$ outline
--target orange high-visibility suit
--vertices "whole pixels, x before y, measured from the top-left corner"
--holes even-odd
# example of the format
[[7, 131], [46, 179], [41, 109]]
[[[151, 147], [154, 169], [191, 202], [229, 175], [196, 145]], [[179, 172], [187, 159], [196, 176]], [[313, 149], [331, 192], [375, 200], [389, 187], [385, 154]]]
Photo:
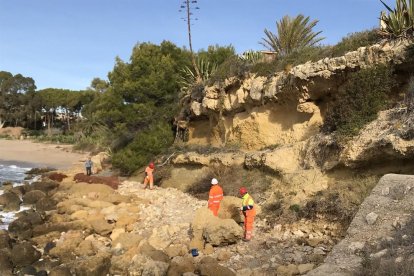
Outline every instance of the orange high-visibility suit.
[[144, 187], [146, 189], [149, 183], [150, 188], [152, 191], [153, 187], [153, 174], [154, 168], [150, 168], [148, 165], [145, 170]]
[[217, 184], [211, 186], [209, 194], [208, 207], [213, 213], [214, 216], [218, 216], [219, 206], [220, 208], [220, 203], [223, 198], [223, 189]]
[[247, 240], [249, 240], [252, 238], [253, 234], [254, 219], [256, 214], [256, 211], [255, 211], [253, 198], [247, 193], [243, 195], [242, 200], [242, 209], [244, 217], [245, 217], [244, 222], [245, 237], [243, 237]]

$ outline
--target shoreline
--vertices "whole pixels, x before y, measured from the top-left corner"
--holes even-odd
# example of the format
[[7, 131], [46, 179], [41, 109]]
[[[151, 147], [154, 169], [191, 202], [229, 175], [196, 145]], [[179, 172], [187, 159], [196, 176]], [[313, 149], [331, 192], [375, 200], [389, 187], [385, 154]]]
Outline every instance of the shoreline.
[[12, 140], [0, 139], [0, 164], [15, 165], [22, 164], [23, 166], [30, 165], [34, 167], [48, 167], [61, 170], [64, 169], [68, 169], [81, 162], [85, 159], [88, 153], [82, 153], [72, 152], [72, 145], [63, 145], [40, 143], [36, 143], [30, 140]]

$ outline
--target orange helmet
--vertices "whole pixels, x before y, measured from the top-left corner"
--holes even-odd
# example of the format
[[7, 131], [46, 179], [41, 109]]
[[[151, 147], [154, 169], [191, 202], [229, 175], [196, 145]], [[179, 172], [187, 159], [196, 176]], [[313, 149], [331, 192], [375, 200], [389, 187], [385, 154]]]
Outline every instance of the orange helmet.
[[239, 191], [240, 195], [243, 195], [247, 193], [247, 189], [245, 187], [241, 187]]
[[155, 166], [153, 162], [152, 161], [149, 165], [150, 168], [153, 169], [154, 169]]

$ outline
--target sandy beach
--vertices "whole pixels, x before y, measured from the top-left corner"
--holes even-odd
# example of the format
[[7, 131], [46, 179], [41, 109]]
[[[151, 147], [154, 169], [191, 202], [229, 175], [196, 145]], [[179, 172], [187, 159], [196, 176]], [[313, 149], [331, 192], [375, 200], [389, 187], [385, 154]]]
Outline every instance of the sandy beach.
[[31, 164], [37, 167], [52, 167], [58, 169], [66, 169], [86, 158], [87, 153], [78, 153], [72, 152], [72, 147], [69, 145], [62, 145], [37, 143], [27, 140], [10, 140], [0, 139], [0, 162], [5, 162], [9, 163], [13, 161], [17, 163], [22, 163], [22, 162]]

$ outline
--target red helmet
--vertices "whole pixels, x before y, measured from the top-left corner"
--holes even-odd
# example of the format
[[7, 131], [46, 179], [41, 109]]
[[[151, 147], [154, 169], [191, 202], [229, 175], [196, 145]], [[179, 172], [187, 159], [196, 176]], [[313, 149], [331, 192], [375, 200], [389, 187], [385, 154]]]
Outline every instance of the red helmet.
[[247, 193], [247, 189], [245, 187], [241, 187], [239, 191], [240, 195], [243, 195]]
[[153, 169], [154, 169], [155, 166], [153, 162], [152, 161], [149, 165], [150, 168]]

